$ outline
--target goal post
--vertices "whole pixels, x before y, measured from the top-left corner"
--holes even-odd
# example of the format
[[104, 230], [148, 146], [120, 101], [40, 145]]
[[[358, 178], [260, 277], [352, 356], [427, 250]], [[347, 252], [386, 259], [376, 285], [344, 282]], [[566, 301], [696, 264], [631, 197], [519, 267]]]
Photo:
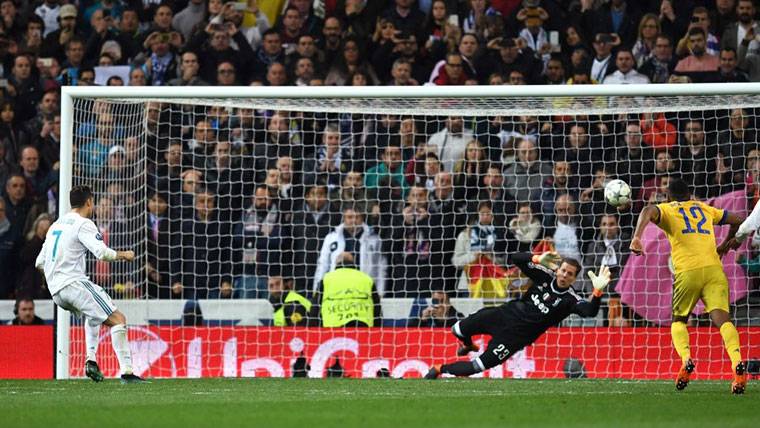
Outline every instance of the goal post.
[[[59, 180], [59, 196], [58, 206], [59, 216], [70, 211], [70, 202], [67, 196], [72, 188], [73, 172], [73, 137], [74, 123], [73, 119], [74, 109], [73, 98], [69, 91], [71, 87], [63, 87], [61, 101], [61, 138]], [[70, 334], [69, 333], [71, 317], [69, 312], [55, 304], [55, 319], [56, 323], [55, 332], [55, 356], [56, 360], [55, 369], [56, 379], [69, 379]]]
[[[646, 236], [654, 255], [643, 263], [628, 257], [627, 247], [609, 246], [627, 232], [641, 207], [658, 199], [663, 176], [688, 175], [702, 197], [746, 216], [757, 198], [749, 193], [760, 181], [758, 142], [740, 139], [733, 129], [754, 133], [760, 122], [760, 83], [714, 84], [394, 87], [62, 87], [59, 214], [69, 211], [68, 194], [73, 185], [89, 183], [108, 205], [102, 214], [110, 245], [134, 247], [139, 260], [129, 265], [88, 263], [88, 273], [114, 297], [130, 323], [137, 370], [151, 377], [243, 376], [289, 376], [299, 354], [311, 360], [310, 376], [321, 377], [338, 358], [350, 377], [371, 377], [383, 367], [396, 377], [419, 376], [425, 366], [453, 356], [448, 330], [406, 326], [434, 302], [433, 291], [447, 291], [453, 310], [462, 314], [518, 297], [525, 281], [508, 263], [508, 252], [553, 248], [580, 259], [586, 273], [597, 262], [618, 263], [616, 291], [595, 319], [572, 318], [509, 363], [485, 373], [486, 377], [558, 377], [577, 360], [592, 377], [668, 378], [675, 355], [671, 348], [668, 324], [670, 274], [667, 265], [669, 246], [653, 231]], [[363, 212], [364, 224], [377, 243], [355, 244], [359, 249], [378, 244], [374, 265], [360, 255], [381, 294], [383, 319], [381, 328], [336, 330], [310, 326], [274, 327], [275, 308], [268, 302], [267, 280], [275, 277], [291, 279], [295, 290], [311, 298], [319, 282], [320, 250], [327, 234], [342, 222], [346, 206]], [[732, 315], [741, 327], [743, 353], [760, 343], [760, 311], [750, 291], [757, 289], [744, 261], [723, 263], [731, 284]], [[81, 377], [84, 347], [80, 324], [64, 310], [56, 307], [56, 378]], [[598, 198], [600, 182], [634, 176], [634, 211], [612, 213], [621, 235], [605, 239], [600, 220], [612, 211]], [[696, 317], [691, 340], [706, 363], [706, 377], [719, 378], [727, 373], [719, 336]], [[306, 233], [307, 188], [324, 187], [327, 204], [317, 210], [331, 217], [316, 236]], [[213, 215], [202, 243], [204, 267], [193, 248], [199, 189], [207, 189]], [[156, 192], [167, 201], [167, 230], [149, 231], [148, 198]], [[625, 156], [627, 138], [636, 138], [648, 154], [643, 171], [630, 171], [631, 159]], [[155, 172], [168, 160], [170, 145], [180, 146], [181, 176], [164, 177]], [[708, 151], [688, 155], [692, 122], [699, 124]], [[385, 156], [389, 146], [400, 147], [402, 173], [388, 175]], [[100, 344], [104, 371], [113, 374], [116, 366], [109, 343]], [[262, 218], [255, 203], [257, 188], [264, 188], [277, 207], [265, 206]], [[566, 193], [575, 212], [565, 224], [556, 206]], [[551, 187], [562, 162], [571, 167], [563, 189]], [[204, 314], [202, 325], [181, 324], [188, 309]], [[480, 224], [479, 212], [486, 200], [497, 224]], [[337, 154], [329, 154], [327, 132], [339, 134]], [[438, 181], [437, 169], [451, 175], [449, 195]], [[361, 181], [344, 194], [346, 178], [355, 170]], [[487, 263], [491, 277], [476, 277], [471, 268]], [[490, 186], [489, 167], [500, 174], [503, 184]], [[458, 132], [446, 134], [452, 118], [463, 118]], [[528, 204], [528, 224], [520, 223], [519, 209]], [[218, 158], [231, 156], [234, 167], [219, 167]], [[151, 232], [169, 236], [163, 244], [151, 241]], [[589, 284], [579, 276], [578, 292], [586, 296]], [[270, 129], [274, 116], [284, 121], [281, 131]], [[741, 253], [753, 260], [755, 248], [744, 246]], [[216, 153], [218, 142], [229, 143], [229, 152]], [[458, 212], [442, 213], [449, 200]], [[345, 199], [360, 189], [364, 199]]]

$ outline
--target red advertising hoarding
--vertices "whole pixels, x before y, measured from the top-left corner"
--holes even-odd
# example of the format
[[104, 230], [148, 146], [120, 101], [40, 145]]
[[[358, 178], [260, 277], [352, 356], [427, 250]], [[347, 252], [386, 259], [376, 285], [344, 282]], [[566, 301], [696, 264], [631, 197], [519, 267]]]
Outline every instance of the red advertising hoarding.
[[[378, 369], [387, 368], [393, 377], [420, 377], [431, 364], [455, 359], [456, 342], [447, 329], [317, 329], [250, 327], [133, 327], [129, 329], [136, 373], [151, 377], [238, 377], [291, 376], [293, 360], [303, 353], [311, 367], [309, 376], [322, 377], [337, 358], [347, 377], [375, 377]], [[600, 328], [562, 328], [550, 330], [534, 345], [517, 354], [502, 366], [489, 370], [483, 376], [495, 378], [564, 378], [563, 366], [570, 357], [583, 363], [587, 377], [608, 377], [630, 379], [671, 379], [678, 366], [678, 359], [672, 349], [669, 328], [614, 329]], [[53, 326], [0, 326], [0, 379], [52, 378], [54, 365]], [[691, 344], [698, 367], [696, 379], [728, 379], [729, 365], [719, 334], [713, 328], [692, 328]], [[72, 332], [71, 376], [83, 377], [84, 347], [83, 329], [75, 327]], [[98, 360], [108, 376], [117, 376], [118, 368], [107, 330], [103, 328]], [[739, 328], [745, 358], [760, 359], [760, 327]]]
[[53, 377], [54, 365], [54, 355], [53, 326], [0, 326], [0, 379], [49, 379]]
[[[309, 377], [323, 377], [337, 359], [346, 376], [354, 378], [375, 377], [379, 369], [386, 367], [393, 377], [421, 377], [431, 364], [455, 360], [456, 341], [447, 329], [394, 328], [390, 329], [346, 329], [243, 327], [129, 327], [135, 373], [150, 377], [290, 377], [293, 361], [303, 353], [310, 365]], [[671, 379], [679, 366], [678, 358], [672, 348], [669, 328], [560, 328], [550, 330], [535, 344], [516, 354], [503, 365], [487, 371], [483, 376], [494, 378], [564, 378], [563, 364], [570, 358], [582, 361], [586, 376], [631, 379]], [[730, 370], [721, 339], [716, 328], [690, 328], [693, 357], [698, 365], [696, 379], [728, 379]], [[83, 329], [74, 327], [72, 333], [71, 376], [83, 377], [84, 353]], [[118, 366], [110, 344], [110, 337], [104, 328], [99, 349], [99, 363], [107, 376], [117, 376]], [[759, 359], [760, 327], [739, 328], [746, 358]]]

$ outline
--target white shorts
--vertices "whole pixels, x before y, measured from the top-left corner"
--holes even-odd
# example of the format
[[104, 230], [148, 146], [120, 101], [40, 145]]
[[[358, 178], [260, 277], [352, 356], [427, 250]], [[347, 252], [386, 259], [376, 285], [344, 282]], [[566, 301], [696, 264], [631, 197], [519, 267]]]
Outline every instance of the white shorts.
[[59, 306], [71, 312], [76, 315], [82, 315], [98, 322], [102, 323], [117, 309], [110, 297], [100, 286], [85, 280], [80, 281], [76, 281], [62, 288], [59, 292], [52, 296], [55, 303]]

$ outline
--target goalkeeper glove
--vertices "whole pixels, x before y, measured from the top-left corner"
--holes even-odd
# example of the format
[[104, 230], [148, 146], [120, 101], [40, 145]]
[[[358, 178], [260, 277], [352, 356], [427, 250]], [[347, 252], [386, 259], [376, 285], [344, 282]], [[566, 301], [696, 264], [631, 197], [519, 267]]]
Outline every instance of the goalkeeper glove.
[[534, 255], [532, 258], [532, 262], [535, 264], [539, 264], [549, 269], [554, 270], [559, 269], [559, 264], [562, 258], [558, 253], [554, 252], [546, 252], [540, 255]]
[[595, 272], [591, 271], [588, 272], [588, 277], [591, 279], [593, 287], [593, 295], [596, 297], [601, 297], [605, 288], [606, 288], [609, 283], [611, 279], [611, 274], [608, 266], [602, 265], [599, 270], [598, 276]]

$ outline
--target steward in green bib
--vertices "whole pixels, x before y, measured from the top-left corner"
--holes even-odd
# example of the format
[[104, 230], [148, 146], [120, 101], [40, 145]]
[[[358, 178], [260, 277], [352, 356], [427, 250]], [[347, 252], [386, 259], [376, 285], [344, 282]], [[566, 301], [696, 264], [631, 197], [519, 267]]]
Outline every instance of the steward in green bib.
[[312, 312], [314, 316], [320, 318], [322, 327], [372, 327], [381, 325], [381, 310], [380, 299], [375, 287], [373, 279], [368, 275], [362, 272], [354, 265], [350, 254], [344, 253], [341, 261], [339, 261], [335, 270], [326, 274], [323, 278], [314, 300], [315, 302]]
[[307, 298], [292, 290], [293, 286], [293, 280], [289, 278], [284, 278], [281, 276], [269, 276], [268, 283], [269, 299], [274, 309], [273, 326], [305, 326], [308, 322], [308, 315], [312, 308], [312, 303]]

